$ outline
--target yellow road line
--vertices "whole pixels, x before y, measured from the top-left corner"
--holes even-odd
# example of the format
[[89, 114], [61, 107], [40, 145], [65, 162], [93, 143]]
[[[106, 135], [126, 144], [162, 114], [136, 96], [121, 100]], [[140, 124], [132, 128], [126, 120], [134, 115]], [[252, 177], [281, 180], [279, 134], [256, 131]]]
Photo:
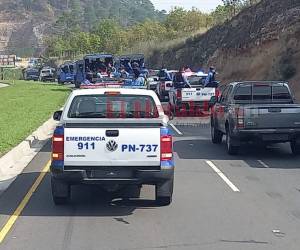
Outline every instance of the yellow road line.
[[0, 244], [1, 244], [11, 229], [22, 212], [28, 203], [30, 199], [39, 186], [46, 175], [49, 171], [51, 162], [49, 161], [43, 169], [42, 171], [29, 190], [14, 212], [10, 217], [0, 232]]

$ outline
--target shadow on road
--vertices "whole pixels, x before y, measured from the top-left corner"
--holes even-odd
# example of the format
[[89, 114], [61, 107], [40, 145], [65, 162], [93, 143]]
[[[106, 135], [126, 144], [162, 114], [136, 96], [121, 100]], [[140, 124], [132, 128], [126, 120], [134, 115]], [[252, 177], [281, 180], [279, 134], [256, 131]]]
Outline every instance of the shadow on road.
[[[138, 198], [140, 189], [132, 187], [117, 193], [109, 193], [96, 186], [90, 186], [84, 185], [72, 186], [72, 199], [68, 204], [60, 206], [55, 206], [52, 200], [50, 184], [50, 174], [47, 175], [41, 184], [31, 198], [30, 201], [20, 216], [86, 216], [90, 217], [95, 216], [99, 217], [100, 216], [119, 217], [131, 215], [137, 209], [155, 209], [156, 205], [154, 200], [140, 199]], [[40, 173], [22, 173], [15, 181], [0, 197], [0, 215], [6, 215], [11, 216]]]
[[242, 145], [239, 154], [236, 156], [231, 156], [227, 154], [225, 142], [219, 145], [212, 144], [211, 140], [182, 140], [174, 142], [174, 149], [175, 151], [181, 159], [191, 159], [214, 160], [242, 160], [246, 162], [250, 167], [257, 168], [266, 168], [258, 160], [263, 160], [270, 168], [287, 169], [293, 169], [300, 168], [299, 162], [300, 158], [293, 155], [292, 154], [288, 143], [284, 144], [279, 144], [266, 147], [261, 145], [253, 144], [248, 144]]

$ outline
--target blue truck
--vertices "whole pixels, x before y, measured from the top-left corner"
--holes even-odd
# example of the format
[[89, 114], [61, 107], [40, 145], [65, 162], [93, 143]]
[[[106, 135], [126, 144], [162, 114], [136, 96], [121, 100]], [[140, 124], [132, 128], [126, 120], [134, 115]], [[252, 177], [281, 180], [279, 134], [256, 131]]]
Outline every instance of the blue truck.
[[66, 62], [60, 66], [58, 70], [57, 79], [58, 77], [58, 83], [61, 84], [68, 83], [66, 82], [74, 83], [75, 79], [75, 63], [73, 62]]
[[83, 60], [78, 60], [80, 61], [75, 62], [75, 87], [79, 89], [81, 84], [86, 78], [87, 80], [88, 74], [93, 82], [96, 82], [98, 77], [99, 73], [104, 75], [107, 74], [107, 71], [109, 67], [114, 65], [114, 56], [110, 54], [105, 54], [102, 53], [98, 54], [89, 54], [84, 57]]

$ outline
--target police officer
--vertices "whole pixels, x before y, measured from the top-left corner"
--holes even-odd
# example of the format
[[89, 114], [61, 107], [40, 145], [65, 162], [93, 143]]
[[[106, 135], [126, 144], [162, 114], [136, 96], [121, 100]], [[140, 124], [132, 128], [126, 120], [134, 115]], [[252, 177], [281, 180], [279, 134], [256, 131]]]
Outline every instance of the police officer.
[[214, 67], [212, 65], [209, 69], [208, 75], [205, 81], [205, 87], [215, 85], [215, 78], [216, 72]]
[[187, 78], [184, 73], [185, 73], [185, 68], [183, 67], [181, 67], [177, 73], [175, 73], [173, 80], [174, 86], [175, 88], [179, 88], [190, 87], [188, 82]]

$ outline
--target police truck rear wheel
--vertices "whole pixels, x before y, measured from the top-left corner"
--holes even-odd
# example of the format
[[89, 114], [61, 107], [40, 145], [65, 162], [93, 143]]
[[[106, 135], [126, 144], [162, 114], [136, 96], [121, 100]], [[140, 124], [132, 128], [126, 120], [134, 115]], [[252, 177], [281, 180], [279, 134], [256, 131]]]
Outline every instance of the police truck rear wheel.
[[70, 199], [70, 194], [71, 188], [70, 190], [70, 185], [60, 180], [54, 179], [56, 178], [51, 177], [51, 185], [52, 195], [53, 201], [55, 205], [62, 205], [68, 203]]
[[166, 206], [170, 205], [172, 201], [173, 189], [174, 183], [174, 179], [172, 179], [162, 184], [157, 184], [156, 187], [156, 204], [160, 206]]

